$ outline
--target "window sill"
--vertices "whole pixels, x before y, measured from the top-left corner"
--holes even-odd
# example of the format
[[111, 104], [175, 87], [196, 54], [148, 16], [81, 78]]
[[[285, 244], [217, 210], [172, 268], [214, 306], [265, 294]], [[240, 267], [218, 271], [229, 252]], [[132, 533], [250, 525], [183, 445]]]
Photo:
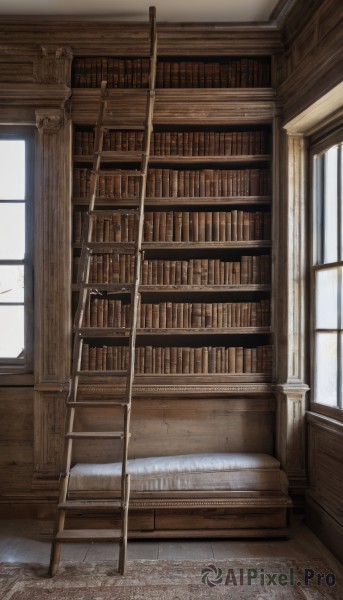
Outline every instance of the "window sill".
[[310, 405], [310, 411], [313, 413], [325, 416], [335, 420], [343, 422], [343, 410], [337, 407], [332, 407], [323, 405], [319, 403], [311, 402]]

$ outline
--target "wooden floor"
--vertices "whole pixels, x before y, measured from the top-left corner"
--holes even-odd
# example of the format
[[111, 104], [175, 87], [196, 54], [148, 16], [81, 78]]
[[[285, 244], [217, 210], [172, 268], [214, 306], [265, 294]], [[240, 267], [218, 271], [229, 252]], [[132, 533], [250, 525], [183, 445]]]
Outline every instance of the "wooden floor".
[[[291, 539], [283, 540], [266, 539], [262, 540], [202, 540], [130, 541], [128, 545], [128, 560], [140, 559], [153, 560], [221, 560], [239, 558], [274, 558], [278, 557], [297, 558], [312, 558], [321, 557], [335, 573], [343, 573], [341, 565], [311, 531], [307, 527], [301, 515], [292, 515], [291, 520]], [[49, 560], [52, 526], [51, 522], [27, 520], [0, 520], [0, 562], [9, 562], [38, 563], [47, 564]], [[95, 562], [109, 560], [118, 556], [118, 547], [114, 544], [83, 544], [64, 545], [62, 551], [62, 560], [80, 562]]]

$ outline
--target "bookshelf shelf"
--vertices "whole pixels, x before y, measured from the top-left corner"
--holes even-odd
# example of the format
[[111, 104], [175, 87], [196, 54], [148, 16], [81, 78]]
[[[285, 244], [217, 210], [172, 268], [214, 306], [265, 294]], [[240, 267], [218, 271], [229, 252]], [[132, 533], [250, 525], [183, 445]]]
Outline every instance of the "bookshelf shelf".
[[[170, 327], [166, 328], [137, 328], [137, 336], [162, 336], [166, 335], [181, 336], [206, 335], [242, 335], [271, 334], [271, 327], [230, 327], [222, 328], [218, 327], [190, 328], [179, 328]], [[124, 338], [129, 336], [129, 328], [119, 328], [103, 327], [101, 328], [91, 327], [89, 328], [82, 328], [80, 332], [83, 337], [91, 339], [105, 339], [115, 336]]]
[[252, 241], [247, 241], [219, 242], [212, 241], [206, 242], [143, 242], [143, 251], [156, 250], [179, 250], [185, 251], [190, 250], [209, 251], [212, 249], [219, 249], [223, 250], [228, 249], [238, 249], [243, 250], [249, 248], [271, 248], [271, 240], [254, 240]]
[[[264, 163], [272, 160], [271, 154], [262, 154], [260, 155], [219, 155], [215, 156], [211, 155], [197, 156], [189, 155], [185, 156], [175, 155], [156, 155], [150, 156], [150, 164], [154, 165], [159, 164], [184, 164], [188, 165], [195, 164], [223, 164], [227, 165], [232, 164], [243, 164]], [[141, 152], [113, 152], [110, 151], [101, 153], [103, 162], [114, 163], [126, 163], [139, 162], [141, 157]], [[73, 157], [74, 163], [91, 164], [93, 159], [91, 155], [76, 155]]]
[[[204, 205], [208, 206], [210, 201], [211, 205], [226, 206], [238, 206], [267, 205], [271, 204], [271, 196], [243, 196], [221, 197], [216, 196], [208, 197], [184, 197], [147, 197], [145, 204], [147, 207], [154, 206], [179, 206], [190, 205], [188, 206]], [[112, 207], [116, 206], [121, 207], [137, 207], [137, 199], [101, 197], [96, 198], [98, 205]], [[87, 198], [73, 197], [73, 204], [76, 206], [88, 206], [88, 202]]]
[[[246, 392], [254, 393], [254, 389], [253, 384], [263, 383], [270, 384], [272, 383], [271, 375], [262, 373], [241, 374], [214, 373], [216, 374], [203, 374], [191, 373], [192, 386], [196, 387], [205, 384], [213, 385], [215, 380], [216, 387], [225, 384], [237, 383], [246, 384], [251, 384], [250, 391], [247, 385]], [[135, 382], [136, 388], [145, 385], [150, 391], [150, 386], [169, 386], [173, 387], [190, 385], [190, 375], [174, 373], [172, 374], [145, 374], [137, 373], [135, 377]], [[87, 370], [80, 372], [80, 384], [86, 386], [89, 390], [89, 386], [100, 385], [104, 383], [104, 379], [103, 374], [105, 373], [106, 381], [110, 391], [112, 386], [119, 386], [122, 377], [111, 375], [105, 371], [99, 371], [99, 380], [95, 377], [87, 378]], [[264, 392], [271, 392], [268, 388]], [[196, 393], [200, 393], [199, 388]]]
[[163, 329], [137, 329], [138, 335], [144, 336], [147, 335], [167, 335], [165, 334], [181, 336], [204, 335], [217, 335], [215, 336], [224, 335], [228, 336], [235, 335], [242, 335], [271, 334], [271, 327], [228, 327], [224, 328], [218, 327], [191, 328], [187, 329], [183, 328], [176, 328], [170, 327]]
[[[140, 289], [142, 294], [185, 294], [208, 294], [206, 293], [215, 294], [219, 293], [232, 294], [236, 294], [264, 292], [271, 292], [271, 284], [229, 285], [231, 284], [223, 285], [159, 285], [155, 285], [142, 285]], [[111, 284], [93, 284], [94, 288], [104, 292], [111, 291]], [[76, 283], [72, 285], [72, 292], [79, 292], [80, 286]], [[123, 290], [123, 293], [129, 293], [131, 290]]]

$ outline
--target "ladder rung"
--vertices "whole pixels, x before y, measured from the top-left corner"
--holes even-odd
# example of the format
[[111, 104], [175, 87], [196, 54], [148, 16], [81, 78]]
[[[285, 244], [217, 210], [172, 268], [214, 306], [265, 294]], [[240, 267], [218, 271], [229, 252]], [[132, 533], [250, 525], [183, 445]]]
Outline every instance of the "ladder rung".
[[81, 510], [85, 509], [90, 510], [95, 510], [99, 509], [110, 510], [122, 507], [122, 503], [119, 499], [117, 500], [67, 500], [58, 504], [58, 509], [69, 510]]
[[122, 539], [122, 534], [121, 530], [103, 529], [86, 530], [82, 529], [78, 530], [73, 530], [65, 530], [61, 532], [56, 535], [56, 540], [60, 542], [83, 542], [88, 540], [91, 541], [117, 541]]
[[85, 431], [80, 432], [69, 432], [64, 435], [68, 439], [124, 439], [125, 435], [123, 431], [97, 431], [93, 432]]
[[128, 215], [133, 214], [138, 216], [138, 208], [134, 208], [136, 209], [111, 209], [113, 210], [106, 209], [102, 209], [104, 210], [99, 209], [91, 211], [88, 211], [88, 215], [96, 217], [97, 216], [101, 217], [105, 216], [111, 217], [118, 214], [124, 215]]
[[107, 291], [111, 292], [124, 293], [131, 292], [134, 288], [134, 284], [124, 284], [102, 283], [86, 283], [88, 284], [81, 283], [80, 286], [91, 290], [100, 291]]
[[[116, 203], [121, 205], [125, 205], [127, 203], [131, 206], [138, 208], [139, 204], [139, 197], [137, 196], [135, 197], [125, 198], [114, 196], [101, 196], [95, 195], [95, 202], [97, 206], [102, 205], [106, 203], [107, 206], [116, 206]], [[85, 201], [84, 199], [80, 198], [79, 201], [80, 204], [89, 204], [88, 200]]]
[[136, 247], [135, 243], [131, 242], [124, 243], [118, 242], [86, 242], [86, 246], [90, 249], [99, 253], [106, 252], [112, 252], [116, 254], [134, 254]]
[[104, 176], [108, 176], [123, 175], [138, 177], [142, 177], [143, 176], [143, 172], [137, 170], [127, 169], [104, 169], [102, 170], [94, 170], [90, 172], [94, 175]]
[[138, 150], [134, 151], [130, 150], [126, 151], [101, 151], [96, 154], [102, 158], [113, 158], [114, 160], [123, 159], [127, 159], [138, 160], [142, 158], [143, 152]]
[[123, 401], [68, 401], [65, 405], [72, 407], [92, 407], [96, 408], [100, 407], [100, 408], [104, 407], [104, 408], [108, 407], [121, 406], [123, 407], [128, 406], [128, 403]]
[[109, 377], [109, 376], [116, 377], [126, 377], [128, 372], [126, 370], [122, 371], [116, 370], [82, 370], [76, 372], [76, 375], [81, 376], [90, 375], [94, 376]]
[[88, 328], [80, 328], [78, 332], [79, 336], [83, 338], [102, 338], [125, 337], [129, 337], [131, 329], [129, 328], [113, 328], [105, 327], [101, 328], [97, 327], [90, 327]]

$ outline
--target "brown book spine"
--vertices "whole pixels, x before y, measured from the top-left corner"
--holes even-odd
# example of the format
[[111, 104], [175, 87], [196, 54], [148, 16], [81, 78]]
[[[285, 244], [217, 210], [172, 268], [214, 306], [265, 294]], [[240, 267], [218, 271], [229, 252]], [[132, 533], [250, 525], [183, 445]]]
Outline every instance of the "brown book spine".
[[243, 347], [236, 347], [235, 352], [236, 350], [236, 368], [235, 372], [238, 373], [243, 373]]
[[190, 238], [189, 217], [189, 211], [184, 211], [180, 214], [182, 214], [182, 241], [185, 242], [189, 242]]

